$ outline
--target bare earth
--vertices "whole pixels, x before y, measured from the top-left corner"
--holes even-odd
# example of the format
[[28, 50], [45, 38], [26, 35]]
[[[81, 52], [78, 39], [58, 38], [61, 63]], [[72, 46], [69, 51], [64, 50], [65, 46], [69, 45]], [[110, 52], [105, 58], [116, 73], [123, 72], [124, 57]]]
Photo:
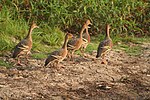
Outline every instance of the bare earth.
[[[44, 60], [40, 60], [30, 59], [33, 60], [29, 62], [28, 66], [16, 66], [7, 70], [5, 67], [0, 67], [0, 100], [150, 100], [150, 43], [145, 43], [141, 46], [143, 46], [143, 50], [140, 56], [128, 56], [125, 52], [118, 50], [113, 50], [110, 52], [110, 56], [108, 65], [102, 65], [100, 59], [94, 60], [96, 53], [94, 52], [88, 56], [88, 58], [81, 57], [76, 55], [75, 63], [64, 61], [61, 63], [60, 68], [49, 68], [51, 67], [44, 68], [43, 66]], [[0, 59], [5, 59], [10, 62], [12, 59], [4, 57]]]

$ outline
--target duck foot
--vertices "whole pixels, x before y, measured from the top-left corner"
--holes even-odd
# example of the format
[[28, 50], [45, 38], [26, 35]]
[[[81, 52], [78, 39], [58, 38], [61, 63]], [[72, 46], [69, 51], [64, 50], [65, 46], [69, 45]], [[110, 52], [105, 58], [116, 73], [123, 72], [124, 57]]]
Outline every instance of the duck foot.
[[103, 64], [107, 65], [109, 63], [105, 60], [102, 60], [101, 64]]

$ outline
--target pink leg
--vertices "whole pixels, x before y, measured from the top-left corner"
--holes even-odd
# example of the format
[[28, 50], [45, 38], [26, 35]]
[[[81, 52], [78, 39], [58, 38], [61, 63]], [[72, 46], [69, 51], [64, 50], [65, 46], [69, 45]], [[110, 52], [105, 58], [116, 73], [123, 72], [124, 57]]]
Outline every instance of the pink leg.
[[103, 64], [107, 65], [108, 62], [106, 61], [104, 53], [102, 56], [102, 60], [101, 64]]
[[16, 65], [21, 66], [23, 65], [20, 60], [20, 56], [19, 58], [18, 56], [17, 63]]

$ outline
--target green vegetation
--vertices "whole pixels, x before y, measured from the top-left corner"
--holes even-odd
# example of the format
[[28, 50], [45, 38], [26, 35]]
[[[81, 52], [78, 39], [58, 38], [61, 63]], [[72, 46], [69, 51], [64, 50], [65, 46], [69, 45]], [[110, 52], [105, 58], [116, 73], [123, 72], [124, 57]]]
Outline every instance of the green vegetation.
[[11, 68], [12, 66], [13, 65], [0, 59], [0, 66], [6, 67], [7, 68]]
[[149, 28], [148, 28], [150, 20], [149, 17], [150, 17], [149, 10], [149, 4], [148, 0], [50, 0], [52, 1], [44, 0], [36, 0], [32, 1], [28, 0], [24, 0], [20, 1], [21, 0], [16, 0], [10, 1], [2, 0], [1, 3], [3, 5], [2, 10], [5, 9], [5, 11], [11, 12], [10, 17], [16, 20], [17, 19], [24, 19], [28, 22], [32, 20], [37, 20], [39, 24], [44, 25], [42, 24], [46, 23], [51, 27], [58, 27], [62, 29], [63, 30], [67, 29], [76, 31], [79, 30], [82, 24], [85, 19], [90, 19], [94, 24], [92, 31], [93, 33], [97, 33], [98, 31], [103, 29], [103, 26], [107, 23], [113, 24], [112, 25], [114, 35], [115, 34], [133, 34], [131, 35], [138, 34], [148, 34]]
[[130, 46], [132, 45], [122, 44], [121, 44], [117, 46], [116, 45], [115, 49], [123, 50], [124, 51], [130, 55], [135, 56], [136, 56], [140, 55], [142, 51], [142, 47], [138, 45]]
[[47, 56], [47, 54], [41, 53], [34, 53], [33, 55], [32, 53], [32, 58], [39, 59], [45, 59]]
[[[89, 30], [92, 35], [92, 43], [88, 46], [86, 51], [91, 52], [96, 49], [100, 41], [104, 38], [104, 34], [100, 34], [105, 32], [105, 27], [106, 23], [111, 24], [111, 34], [115, 45], [119, 42], [124, 46], [117, 46], [122, 47], [127, 49], [124, 51], [134, 51], [134, 47], [133, 50], [127, 50], [129, 42], [136, 43], [140, 43], [147, 40], [142, 40], [141, 37], [145, 37], [149, 36], [150, 26], [149, 28], [150, 18], [150, 12], [149, 14], [150, 9], [148, 0], [49, 0], [8, 0], [1, 0], [0, 3], [0, 51], [4, 52], [7, 51], [11, 51], [18, 42], [25, 37], [28, 31], [30, 23], [34, 20], [40, 28], [34, 30], [32, 35], [33, 37], [33, 49], [32, 47], [33, 58], [44, 58], [45, 56], [41, 54], [33, 54], [36, 52], [41, 52], [46, 54], [58, 48], [60, 48], [62, 43], [63, 43], [64, 37], [65, 32], [70, 32], [74, 34], [79, 32], [85, 20], [90, 19], [93, 24]], [[141, 49], [135, 48], [138, 52]], [[138, 36], [139, 38], [135, 38]]]
[[141, 46], [142, 43], [145, 42], [149, 42], [150, 40], [150, 38], [148, 37], [139, 38], [135, 37], [116, 37], [112, 40], [115, 40], [113, 41], [115, 46], [114, 49], [117, 49], [122, 50], [129, 54], [129, 55], [136, 56], [140, 55], [142, 53], [142, 49], [143, 49]]

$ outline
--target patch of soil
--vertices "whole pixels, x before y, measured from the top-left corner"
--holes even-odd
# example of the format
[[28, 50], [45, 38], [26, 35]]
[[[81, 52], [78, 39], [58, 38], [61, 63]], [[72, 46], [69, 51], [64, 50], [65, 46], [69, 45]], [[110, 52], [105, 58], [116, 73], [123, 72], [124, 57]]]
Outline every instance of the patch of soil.
[[[22, 66], [16, 66], [7, 70], [5, 67], [0, 67], [0, 100], [38, 100], [36, 99], [43, 100], [100, 100], [146, 100], [150, 99], [150, 44], [146, 43], [148, 44], [143, 44], [143, 51], [140, 56], [128, 56], [125, 52], [118, 50], [114, 50], [110, 52], [108, 60], [109, 61], [108, 65], [102, 65], [100, 59], [95, 59], [96, 52], [94, 52], [86, 58], [76, 55], [75, 62], [70, 62], [64, 61], [57, 67], [52, 67], [54, 68], [48, 67], [44, 68], [43, 66], [44, 60], [38, 60], [32, 59], [26, 67], [26, 65]], [[1, 57], [0, 59], [6, 59], [10, 62], [13, 59], [5, 57]]]

